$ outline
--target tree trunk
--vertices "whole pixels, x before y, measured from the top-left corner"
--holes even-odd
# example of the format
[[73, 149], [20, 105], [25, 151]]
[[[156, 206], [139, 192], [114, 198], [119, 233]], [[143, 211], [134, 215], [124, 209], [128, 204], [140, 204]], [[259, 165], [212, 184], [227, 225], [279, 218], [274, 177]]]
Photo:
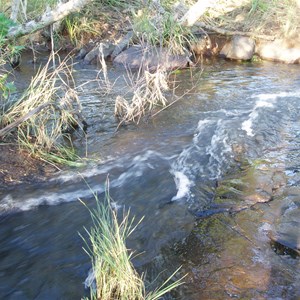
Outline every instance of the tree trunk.
[[35, 20], [30, 21], [23, 25], [18, 25], [11, 28], [7, 36], [9, 38], [14, 38], [22, 36], [33, 33], [60, 20], [72, 13], [79, 10], [92, 0], [70, 0], [69, 2], [63, 3], [58, 4], [54, 9], [50, 11], [46, 11], [41, 17], [39, 21], [33, 21]]
[[216, 3], [216, 0], [198, 0], [188, 11], [180, 20], [180, 23], [184, 26], [190, 27], [194, 25], [201, 16], [212, 6]]
[[11, 5], [11, 12], [10, 19], [14, 22], [18, 21], [17, 20], [19, 9], [20, 4], [20, 0], [12, 0]]

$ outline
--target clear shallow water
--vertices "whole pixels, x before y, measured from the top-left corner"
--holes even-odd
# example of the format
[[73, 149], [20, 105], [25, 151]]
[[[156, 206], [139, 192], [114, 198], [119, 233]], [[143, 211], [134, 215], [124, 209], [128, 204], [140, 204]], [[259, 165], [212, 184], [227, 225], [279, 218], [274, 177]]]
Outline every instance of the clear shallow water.
[[[124, 127], [115, 133], [116, 123], [112, 115], [114, 94], [101, 99], [97, 85], [86, 86], [81, 96], [83, 106], [89, 125], [87, 141], [79, 135], [73, 138], [76, 146], [94, 159], [86, 168], [64, 171], [46, 183], [35, 186], [22, 186], [15, 190], [3, 193], [0, 197], [1, 220], [0, 277], [0, 297], [11, 299], [72, 299], [82, 297], [85, 293], [83, 283], [90, 267], [89, 259], [82, 250], [83, 243], [77, 234], [90, 224], [89, 214], [77, 198], [81, 198], [93, 206], [93, 200], [87, 184], [101, 195], [106, 178], [109, 173], [112, 197], [117, 204], [131, 210], [132, 215], [145, 218], [129, 242], [129, 247], [145, 253], [135, 260], [135, 265], [142, 270], [146, 268], [156, 274], [166, 267], [172, 273], [177, 265], [183, 264], [183, 272], [189, 273], [187, 284], [178, 292], [177, 299], [224, 299], [232, 297], [263, 299], [297, 299], [297, 281], [299, 277], [299, 260], [276, 254], [270, 245], [268, 235], [270, 231], [293, 244], [299, 237], [299, 192], [298, 188], [300, 79], [299, 67], [267, 63], [258, 65], [246, 64], [235, 64], [222, 61], [205, 67], [200, 77], [196, 70], [193, 78], [188, 70], [176, 77], [182, 82], [177, 90], [178, 95], [191, 89], [191, 93], [146, 124]], [[239, 163], [237, 156], [250, 161], [262, 159], [268, 161], [267, 168], [285, 175], [287, 179], [282, 192], [269, 204], [259, 204], [234, 215], [218, 214], [195, 221], [195, 214], [211, 209], [215, 206], [217, 187], [222, 180], [233, 173]], [[259, 189], [259, 182], [253, 184], [249, 182], [247, 189], [243, 190], [238, 204], [249, 203], [249, 197]], [[81, 83], [94, 78], [96, 71], [90, 68], [78, 70], [75, 77]], [[255, 176], [265, 182], [268, 175], [261, 163]], [[115, 94], [124, 91], [124, 80], [118, 80], [115, 86]], [[109, 76], [115, 80], [120, 74], [112, 69]], [[230, 228], [237, 223], [239, 227], [236, 232]], [[286, 231], [294, 233], [287, 238]], [[225, 205], [232, 199], [224, 199]], [[274, 182], [272, 174], [270, 187]], [[241, 237], [241, 231], [248, 239]]]

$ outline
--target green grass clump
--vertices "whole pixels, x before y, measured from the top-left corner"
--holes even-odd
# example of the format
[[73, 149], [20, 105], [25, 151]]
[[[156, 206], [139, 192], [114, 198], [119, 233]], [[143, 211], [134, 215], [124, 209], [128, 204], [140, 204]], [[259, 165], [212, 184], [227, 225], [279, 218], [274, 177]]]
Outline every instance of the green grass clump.
[[85, 45], [90, 38], [99, 34], [99, 27], [97, 30], [97, 25], [98, 25], [97, 21], [92, 18], [88, 16], [84, 16], [78, 13], [77, 13], [66, 17], [64, 21], [64, 26], [72, 44], [74, 46], [79, 48]]
[[122, 221], [118, 223], [117, 213], [112, 207], [110, 195], [108, 191], [106, 191], [105, 199], [102, 203], [98, 198], [97, 194], [93, 193], [96, 200], [96, 209], [89, 209], [92, 220], [92, 226], [90, 230], [85, 228], [88, 235], [88, 242], [83, 238], [86, 243], [85, 250], [91, 258], [92, 262], [92, 268], [96, 284], [96, 290], [91, 289], [91, 299], [112, 300], [156, 300], [161, 298], [161, 296], [182, 284], [182, 278], [174, 282], [171, 282], [172, 277], [177, 271], [159, 288], [151, 292], [147, 293], [143, 279], [136, 271], [131, 261], [134, 252], [128, 250], [126, 246], [126, 241], [128, 238], [137, 227], [141, 221], [134, 225], [134, 218], [130, 219], [129, 212], [124, 212]]
[[149, 8], [145, 8], [140, 10], [134, 15], [133, 20], [133, 29], [137, 37], [153, 45], [157, 45], [168, 48], [172, 54], [183, 54], [187, 51], [188, 45], [195, 39], [190, 29], [186, 27], [181, 25], [174, 17], [173, 12], [168, 10], [161, 6], [161, 11], [159, 8], [153, 9]]

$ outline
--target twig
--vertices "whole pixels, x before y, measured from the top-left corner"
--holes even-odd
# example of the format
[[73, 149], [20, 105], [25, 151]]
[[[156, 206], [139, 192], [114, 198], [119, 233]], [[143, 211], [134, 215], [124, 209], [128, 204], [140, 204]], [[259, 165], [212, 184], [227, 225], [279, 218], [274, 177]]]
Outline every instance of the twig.
[[[155, 117], [155, 116], [171, 106], [176, 103], [180, 100], [185, 96], [191, 94], [190, 92], [196, 87], [194, 86], [191, 88], [175, 100], [170, 103], [167, 105], [163, 107], [163, 108], [151, 115], [151, 118]], [[203, 71], [203, 70], [202, 68], [200, 75], [201, 77], [201, 75]], [[175, 96], [177, 95], [172, 95]]]
[[34, 115], [38, 113], [45, 108], [50, 105], [54, 103], [50, 102], [47, 102], [35, 108], [29, 112], [25, 115], [19, 118], [13, 122], [2, 129], [0, 131], [0, 138], [4, 136], [16, 127], [30, 118]]

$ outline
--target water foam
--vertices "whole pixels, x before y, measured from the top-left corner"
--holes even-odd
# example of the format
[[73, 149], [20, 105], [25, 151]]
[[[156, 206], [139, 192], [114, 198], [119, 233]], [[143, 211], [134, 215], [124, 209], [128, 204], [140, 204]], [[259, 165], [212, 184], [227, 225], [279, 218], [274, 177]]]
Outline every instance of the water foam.
[[271, 94], [264, 94], [252, 95], [252, 98], [259, 98], [261, 100], [275, 100], [277, 98], [294, 97], [300, 97], [300, 90], [295, 90], [297, 91], [287, 92], [283, 92]]
[[175, 201], [188, 196], [190, 192], [190, 188], [194, 185], [192, 181], [190, 181], [188, 177], [183, 173], [178, 171], [175, 171], [173, 174], [177, 190], [177, 194], [172, 198], [172, 201]]
[[250, 136], [254, 136], [253, 130], [252, 125], [253, 127], [253, 123], [259, 116], [259, 109], [264, 108], [274, 108], [274, 104], [277, 100], [278, 98], [295, 97], [300, 97], [300, 90], [296, 90], [298, 91], [288, 92], [284, 92], [269, 94], [264, 94], [252, 95], [251, 98], [258, 99], [256, 102], [254, 107], [249, 115], [249, 118], [242, 123], [242, 130], [246, 131], [247, 135]]
[[[6, 195], [0, 202], [0, 212], [17, 211], [27, 211], [35, 208], [41, 205], [57, 205], [61, 203], [68, 202], [76, 201], [80, 198], [83, 198], [91, 196], [91, 191], [88, 189], [84, 190], [77, 191], [72, 192], [60, 193], [54, 193], [56, 192], [40, 195], [34, 196], [24, 199], [20, 199], [10, 194]], [[105, 190], [103, 188], [101, 189], [98, 188], [99, 193], [101, 193]]]
[[[157, 164], [163, 160], [168, 161], [174, 158], [175, 156], [165, 157], [157, 151], [148, 150], [142, 154], [136, 155], [131, 160], [129, 156], [123, 157], [116, 161], [112, 161], [106, 166], [99, 165], [92, 168], [84, 170], [80, 173], [70, 172], [65, 172], [56, 178], [50, 181], [47, 187], [48, 192], [45, 193], [43, 189], [35, 190], [28, 194], [25, 200], [22, 194], [16, 193], [7, 194], [0, 202], [0, 212], [27, 211], [42, 205], [57, 205], [62, 203], [78, 201], [78, 199], [91, 198], [94, 191], [100, 194], [104, 192], [104, 187], [99, 183], [105, 182], [107, 174], [115, 173], [109, 187], [114, 188], [122, 186], [126, 186], [126, 184], [134, 179], [141, 177], [147, 170], [156, 168]], [[119, 203], [115, 203], [117, 209]], [[61, 186], [58, 191], [57, 185]], [[102, 175], [99, 180], [99, 175]]]
[[259, 117], [259, 109], [264, 108], [274, 108], [274, 104], [273, 103], [276, 99], [277, 96], [273, 95], [257, 95], [259, 96], [254, 96], [259, 98], [259, 100], [257, 100], [254, 107], [252, 111], [249, 115], [249, 118], [243, 122], [241, 128], [243, 129], [242, 130], [246, 131], [247, 135], [252, 137], [254, 134], [252, 126], [253, 126], [253, 122]]
[[[191, 145], [184, 149], [179, 155], [176, 160], [172, 163], [170, 173], [173, 175], [177, 190], [177, 194], [171, 200], [177, 200], [186, 197], [188, 201], [193, 198], [193, 193], [191, 193], [191, 188], [195, 186], [197, 180], [205, 178], [214, 180], [222, 174], [224, 167], [232, 153], [232, 149], [229, 142], [227, 127], [228, 123], [223, 119], [219, 119], [220, 116], [217, 117], [207, 118], [198, 122], [197, 129], [192, 141]], [[227, 115], [225, 109], [223, 117], [226, 119]]]

